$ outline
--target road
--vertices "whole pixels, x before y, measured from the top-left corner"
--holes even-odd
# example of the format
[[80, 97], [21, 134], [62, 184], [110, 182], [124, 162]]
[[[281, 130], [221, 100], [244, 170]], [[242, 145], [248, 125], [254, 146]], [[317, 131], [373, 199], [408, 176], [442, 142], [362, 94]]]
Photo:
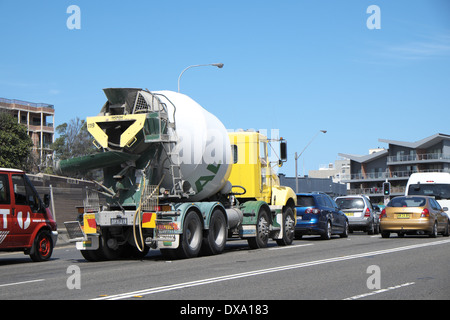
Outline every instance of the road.
[[195, 259], [168, 261], [163, 259], [157, 249], [152, 251], [142, 260], [126, 260], [89, 263], [85, 261], [72, 245], [55, 248], [51, 261], [40, 263], [34, 263], [22, 253], [0, 253], [0, 299], [44, 299], [48, 300], [89, 299], [174, 300], [231, 300], [235, 301], [250, 300], [254, 301], [327, 299], [332, 300], [355, 299], [419, 299], [450, 299], [450, 238], [439, 236], [434, 239], [423, 236], [407, 236], [400, 238], [383, 239], [379, 236], [370, 236], [355, 231], [348, 239], [335, 237], [328, 241], [315, 236], [306, 236], [287, 247], [278, 247], [273, 241], [266, 249], [250, 250], [244, 241], [229, 241], [226, 250], [222, 255], [201, 257]]

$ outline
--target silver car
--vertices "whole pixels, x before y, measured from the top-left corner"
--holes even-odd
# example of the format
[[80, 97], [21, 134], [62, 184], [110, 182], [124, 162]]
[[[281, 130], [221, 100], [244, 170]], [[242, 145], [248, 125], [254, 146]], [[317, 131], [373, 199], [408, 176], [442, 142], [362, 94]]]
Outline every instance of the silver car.
[[369, 235], [378, 234], [379, 232], [379, 217], [369, 200], [367, 196], [361, 195], [356, 195], [354, 196], [347, 196], [337, 197], [335, 201], [339, 208], [345, 213], [348, 218], [350, 231], [359, 230], [366, 231]]

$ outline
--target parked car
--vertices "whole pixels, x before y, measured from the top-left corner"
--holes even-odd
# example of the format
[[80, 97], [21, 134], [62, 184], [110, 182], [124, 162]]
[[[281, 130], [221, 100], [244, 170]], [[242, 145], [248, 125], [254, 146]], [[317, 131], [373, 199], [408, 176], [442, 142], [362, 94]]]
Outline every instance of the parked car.
[[366, 232], [370, 235], [377, 234], [379, 233], [379, 215], [378, 215], [367, 197], [363, 195], [356, 195], [352, 196], [344, 196], [335, 198], [336, 203], [340, 209], [344, 212], [347, 217], [349, 221], [349, 228], [350, 232], [357, 230], [362, 230]]
[[295, 228], [295, 235], [296, 239], [300, 239], [304, 235], [321, 235], [321, 239], [330, 239], [333, 234], [338, 234], [342, 237], [348, 237], [348, 220], [344, 213], [341, 211], [331, 197], [324, 193], [314, 192], [312, 193], [307, 193], [297, 194], [297, 222]]
[[45, 203], [41, 199], [25, 173], [20, 170], [4, 168], [0, 168], [0, 251], [22, 251], [30, 256], [33, 261], [45, 261], [50, 259], [57, 240], [58, 233], [56, 223], [48, 207], [49, 198], [45, 197]]
[[425, 196], [401, 196], [392, 199], [383, 210], [381, 214], [381, 233], [383, 238], [388, 238], [391, 233], [397, 233], [400, 238], [407, 234], [427, 234], [431, 237], [436, 237], [439, 232], [445, 236], [449, 236], [449, 231], [450, 225], [449, 218], [445, 211], [449, 211], [447, 207], [443, 208], [440, 205], [433, 197]]

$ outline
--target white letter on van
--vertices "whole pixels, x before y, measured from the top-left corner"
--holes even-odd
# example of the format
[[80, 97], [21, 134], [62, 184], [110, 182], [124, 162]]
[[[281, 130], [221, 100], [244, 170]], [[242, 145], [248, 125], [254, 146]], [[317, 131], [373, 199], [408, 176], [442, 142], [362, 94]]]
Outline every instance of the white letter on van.
[[7, 229], [8, 225], [7, 227], [7, 215], [11, 214], [9, 209], [0, 209], [0, 215], [3, 215], [3, 229]]

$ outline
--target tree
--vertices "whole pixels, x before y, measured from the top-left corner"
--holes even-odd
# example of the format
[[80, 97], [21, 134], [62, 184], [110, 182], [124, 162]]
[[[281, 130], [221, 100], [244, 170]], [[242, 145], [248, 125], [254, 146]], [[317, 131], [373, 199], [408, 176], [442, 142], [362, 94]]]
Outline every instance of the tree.
[[0, 112], [0, 167], [16, 168], [18, 169], [27, 170], [27, 161], [32, 151], [33, 143], [27, 132], [27, 128], [23, 125], [18, 123], [16, 119], [11, 115], [5, 112]]
[[58, 126], [55, 131], [59, 134], [59, 136], [52, 145], [52, 148], [55, 152], [56, 159], [61, 160], [70, 159], [70, 158], [83, 156], [94, 153], [96, 150], [92, 142], [92, 138], [87, 130], [87, 126], [85, 120], [81, 120], [77, 117], [76, 119], [72, 119], [69, 123], [70, 124], [64, 123]]

